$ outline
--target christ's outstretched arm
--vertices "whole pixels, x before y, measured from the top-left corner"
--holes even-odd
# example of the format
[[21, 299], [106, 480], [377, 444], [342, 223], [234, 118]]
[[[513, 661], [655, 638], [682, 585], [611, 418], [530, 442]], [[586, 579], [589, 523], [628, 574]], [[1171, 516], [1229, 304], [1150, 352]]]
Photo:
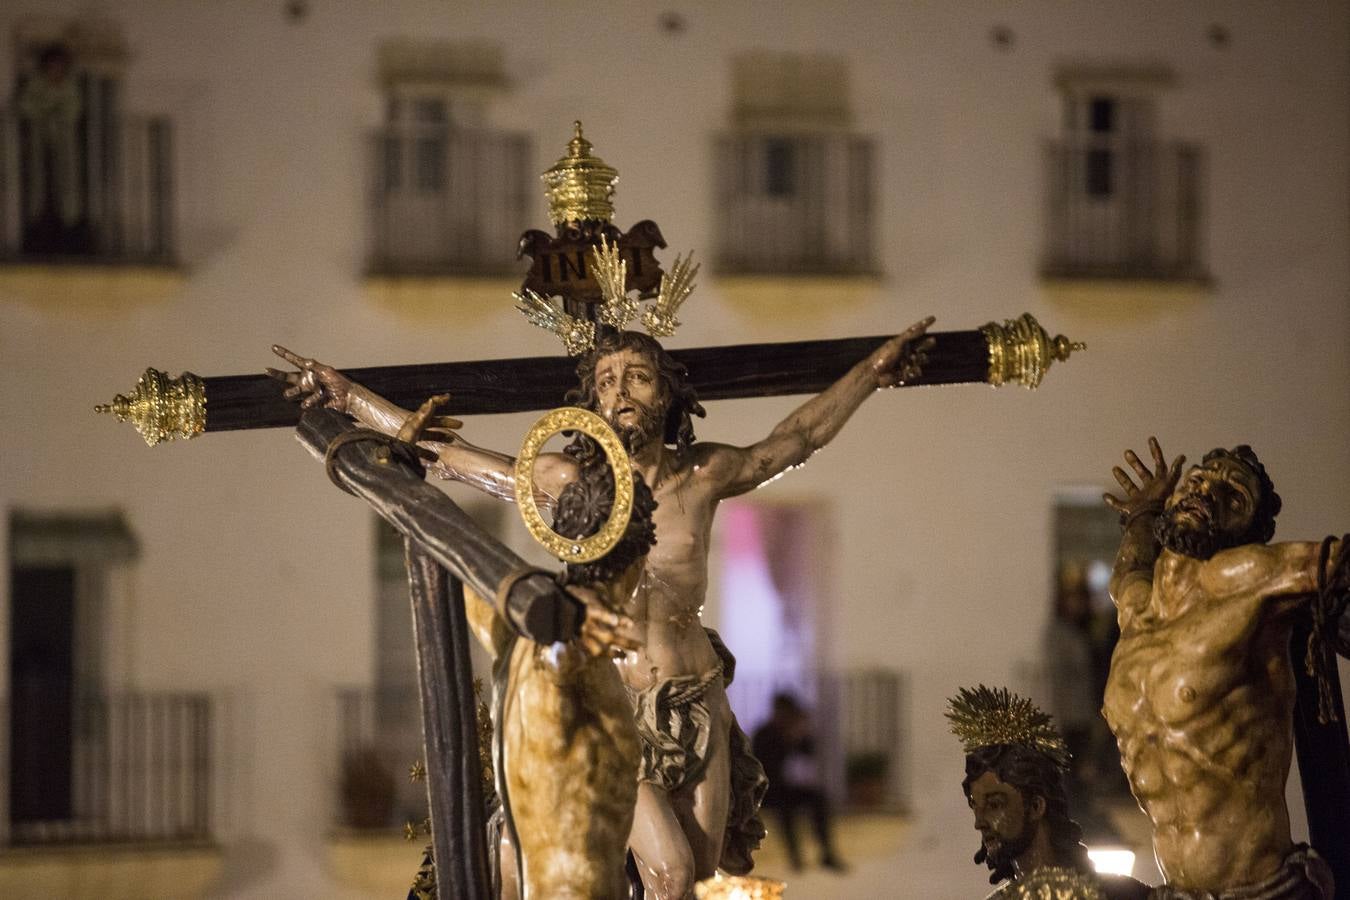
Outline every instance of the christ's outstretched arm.
[[[322, 406], [347, 414], [367, 428], [389, 435], [397, 434], [411, 413], [352, 380], [336, 369], [310, 358], [300, 356], [279, 345], [273, 345], [273, 352], [298, 368], [295, 373], [269, 368], [266, 374], [288, 385], [284, 393], [287, 398], [298, 400], [305, 409]], [[499, 499], [514, 501], [514, 456], [473, 445], [433, 419], [419, 444], [435, 452], [438, 457], [429, 470], [443, 478], [463, 482]], [[534, 475], [537, 504], [550, 509], [562, 491], [576, 476], [576, 464], [563, 454], [541, 454], [536, 463]]]
[[697, 444], [696, 451], [703, 457], [694, 464], [704, 466], [716, 485], [715, 492], [719, 499], [739, 495], [760, 486], [793, 467], [800, 465], [834, 438], [866, 398], [879, 388], [899, 385], [919, 375], [935, 339], [924, 335], [935, 319], [929, 316], [887, 341], [828, 388], [804, 403], [775, 427], [767, 437], [747, 447], [710, 443]]

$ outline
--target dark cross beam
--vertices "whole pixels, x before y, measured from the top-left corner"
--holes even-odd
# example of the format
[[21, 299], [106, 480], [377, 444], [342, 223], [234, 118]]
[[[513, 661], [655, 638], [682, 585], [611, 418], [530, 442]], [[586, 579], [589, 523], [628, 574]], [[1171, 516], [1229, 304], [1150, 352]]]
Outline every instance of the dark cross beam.
[[[1316, 677], [1307, 670], [1308, 637], [1312, 630], [1311, 616], [1301, 613], [1295, 620], [1291, 641], [1291, 656], [1296, 684], [1296, 704], [1294, 714], [1294, 738], [1311, 844], [1327, 861], [1334, 873], [1336, 887], [1335, 900], [1350, 900], [1350, 816], [1350, 740], [1334, 651], [1326, 648], [1331, 707], [1335, 718], [1330, 721], [1319, 721], [1319, 689]], [[1339, 624], [1343, 642], [1350, 646], [1350, 612]]]
[[[453, 416], [547, 410], [564, 404], [565, 392], [576, 383], [576, 361], [565, 357], [524, 358], [344, 369], [349, 378], [406, 409], [414, 409], [433, 394], [448, 393], [451, 401], [439, 412]], [[300, 419], [298, 405], [283, 398], [279, 383], [262, 374], [198, 378], [188, 373], [174, 380], [151, 368], [132, 393], [98, 409], [135, 424], [149, 443], [205, 432], [292, 426]], [[690, 381], [703, 401], [820, 392], [892, 336], [880, 335], [845, 339], [753, 344], [673, 350], [670, 354], [688, 368]], [[1021, 383], [1035, 387], [1052, 361], [1066, 359], [1075, 346], [1062, 337], [1050, 338], [1030, 316], [977, 330], [938, 332], [923, 373], [906, 386], [970, 383]]]
[[[345, 376], [404, 408], [415, 409], [432, 394], [450, 393], [450, 401], [437, 413], [452, 416], [540, 411], [564, 405], [564, 394], [577, 384], [576, 360], [568, 357], [538, 357], [450, 363], [343, 369]], [[700, 401], [820, 392], [890, 336], [863, 338], [673, 350], [670, 355], [687, 367]], [[284, 399], [278, 382], [262, 374], [204, 379], [208, 392], [206, 431], [293, 426], [299, 415], [298, 403]], [[986, 343], [979, 331], [942, 333], [930, 354], [928, 372], [914, 383], [937, 384], [984, 381], [988, 368]]]

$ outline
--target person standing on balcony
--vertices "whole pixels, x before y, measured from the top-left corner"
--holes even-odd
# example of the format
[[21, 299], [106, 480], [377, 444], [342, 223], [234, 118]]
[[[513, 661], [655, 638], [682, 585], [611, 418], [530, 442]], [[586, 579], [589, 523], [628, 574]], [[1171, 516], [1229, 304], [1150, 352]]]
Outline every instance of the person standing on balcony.
[[64, 232], [77, 225], [83, 214], [80, 187], [80, 160], [78, 128], [83, 106], [79, 85], [74, 73], [74, 58], [68, 46], [53, 42], [40, 52], [37, 71], [24, 81], [16, 99], [16, 106], [25, 131], [25, 223], [28, 230], [41, 229], [45, 219], [54, 218]]

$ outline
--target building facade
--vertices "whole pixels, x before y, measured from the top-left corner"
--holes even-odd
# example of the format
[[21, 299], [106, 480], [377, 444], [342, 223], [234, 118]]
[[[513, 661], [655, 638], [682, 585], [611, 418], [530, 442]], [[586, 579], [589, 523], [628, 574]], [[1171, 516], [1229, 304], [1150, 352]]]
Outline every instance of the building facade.
[[[261, 371], [275, 342], [339, 367], [556, 354], [556, 345], [512, 310], [516, 233], [548, 222], [538, 174], [561, 154], [578, 118], [599, 155], [620, 171], [615, 224], [657, 219], [670, 249], [707, 260], [674, 347], [891, 333], [930, 313], [943, 331], [1029, 313], [1089, 347], [1031, 391], [970, 386], [892, 391], [872, 398], [819, 458], [744, 502], [810, 510], [821, 538], [801, 671], [883, 671], [904, 676], [902, 780], [912, 823], [902, 847], [858, 866], [840, 896], [877, 896], [875, 886], [910, 879], [915, 897], [971, 897], [984, 883], [959, 787], [961, 758], [940, 714], [956, 684], [1025, 682], [1042, 668], [1052, 601], [1056, 498], [1105, 490], [1122, 451], [1156, 434], [1169, 455], [1249, 442], [1259, 450], [1286, 502], [1277, 537], [1310, 538], [1347, 531], [1350, 334], [1350, 8], [1345, 4], [1018, 3], [684, 4], [668, 8], [496, 3], [146, 2], [111, 7], [95, 21], [78, 2], [13, 0], [0, 14], [4, 139], [0, 276], [0, 499], [11, 594], [0, 605], [0, 695], [18, 705], [30, 669], [14, 622], [54, 637], [77, 693], [99, 701], [23, 746], [7, 734], [0, 780], [0, 878], [38, 879], [44, 845], [130, 839], [192, 857], [179, 888], [227, 898], [366, 896], [376, 875], [341, 827], [343, 798], [360, 794], [360, 762], [341, 763], [341, 690], [376, 691], [396, 668], [379, 534], [366, 507], [337, 491], [286, 430], [224, 433], [148, 449], [130, 429], [91, 413], [150, 366], [208, 376]], [[712, 402], [699, 437], [743, 445], [764, 436], [799, 399]], [[21, 103], [52, 43], [70, 47], [81, 90], [37, 114]], [[512, 450], [532, 417], [494, 415], [465, 426], [474, 443]], [[70, 785], [70, 797], [28, 802], [12, 773], [24, 775]], [[735, 589], [709, 597], [708, 624], [731, 621]], [[46, 625], [18, 595], [61, 598]], [[391, 842], [394, 872], [416, 868], [417, 848]], [[534, 553], [509, 509], [502, 531], [521, 553]], [[67, 747], [56, 767], [29, 758], [49, 746]]]

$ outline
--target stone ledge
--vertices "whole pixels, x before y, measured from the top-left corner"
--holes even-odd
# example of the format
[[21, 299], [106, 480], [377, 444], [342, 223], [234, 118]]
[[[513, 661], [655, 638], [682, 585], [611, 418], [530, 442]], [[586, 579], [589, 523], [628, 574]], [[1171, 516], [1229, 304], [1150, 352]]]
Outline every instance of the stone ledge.
[[1190, 278], [1186, 279], [1078, 277], [1059, 275], [1041, 275], [1041, 284], [1050, 300], [1064, 303], [1089, 302], [1094, 303], [1107, 302], [1124, 303], [1145, 302], [1180, 303], [1206, 299], [1214, 293], [1214, 283], [1206, 278]]
[[884, 282], [879, 275], [727, 275], [713, 275], [712, 285], [729, 307], [748, 317], [778, 321], [787, 320], [804, 321], [823, 319], [837, 315], [841, 310], [855, 308], [876, 300], [881, 294]]
[[6, 848], [0, 851], [0, 897], [16, 900], [46, 900], [57, 897], [73, 900], [140, 900], [151, 897], [161, 900], [173, 900], [202, 897], [220, 879], [223, 865], [223, 853], [215, 844], [83, 844], [56, 846]]
[[522, 276], [408, 275], [371, 274], [365, 277], [364, 290], [369, 300], [376, 305], [406, 319], [422, 323], [477, 322], [513, 308], [512, 292], [519, 289]]
[[421, 863], [423, 851], [428, 839], [421, 837], [413, 841], [409, 841], [392, 832], [346, 832], [329, 835], [326, 840], [328, 863], [335, 879], [345, 885], [366, 893], [373, 898], [387, 898], [405, 895]]
[[187, 278], [181, 269], [169, 266], [103, 264], [74, 262], [47, 265], [17, 262], [0, 264], [0, 301], [16, 300], [50, 312], [104, 315], [120, 315], [133, 308], [163, 302], [179, 290]]

